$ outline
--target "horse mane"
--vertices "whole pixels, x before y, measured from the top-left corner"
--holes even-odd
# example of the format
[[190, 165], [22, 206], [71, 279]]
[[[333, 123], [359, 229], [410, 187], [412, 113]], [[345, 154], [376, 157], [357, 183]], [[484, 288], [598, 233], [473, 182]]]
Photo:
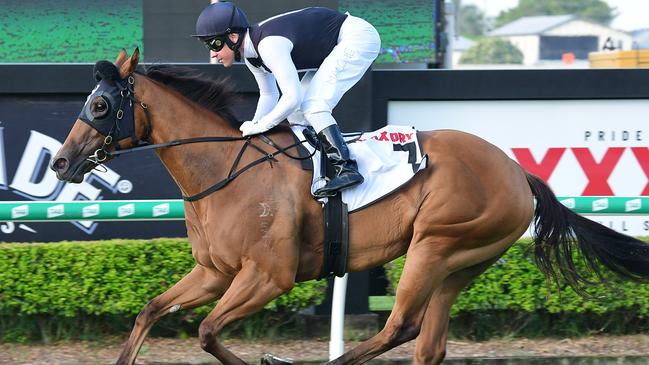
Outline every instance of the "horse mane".
[[229, 78], [212, 79], [200, 71], [187, 67], [167, 65], [153, 65], [146, 68], [141, 74], [153, 80], [157, 81], [174, 89], [189, 99], [197, 103], [203, 107], [221, 116], [231, 124], [233, 128], [238, 129], [241, 124], [234, 115], [231, 106], [241, 99], [240, 98], [231, 82]]

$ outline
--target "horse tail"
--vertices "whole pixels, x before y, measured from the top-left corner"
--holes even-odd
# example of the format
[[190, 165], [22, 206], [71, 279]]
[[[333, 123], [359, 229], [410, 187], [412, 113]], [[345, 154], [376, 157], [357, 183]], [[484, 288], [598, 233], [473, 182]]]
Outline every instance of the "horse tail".
[[[573, 212], [558, 201], [555, 195], [546, 183], [537, 176], [526, 173], [528, 183], [536, 199], [534, 218], [533, 247], [537, 266], [544, 274], [548, 283], [552, 278], [558, 285], [560, 276], [574, 289], [581, 294], [586, 294], [581, 287], [586, 284], [593, 284], [592, 275], [583, 275], [578, 272], [576, 259], [585, 263], [585, 273], [592, 272], [600, 283], [605, 281], [600, 268], [605, 267], [622, 278], [640, 282], [649, 282], [649, 245], [635, 238], [622, 234]], [[576, 251], [582, 255], [576, 256]]]

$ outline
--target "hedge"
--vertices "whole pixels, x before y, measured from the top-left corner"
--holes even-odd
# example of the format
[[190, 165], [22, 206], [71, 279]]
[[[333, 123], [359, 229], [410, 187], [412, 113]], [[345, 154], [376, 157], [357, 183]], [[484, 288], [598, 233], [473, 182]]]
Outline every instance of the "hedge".
[[[580, 296], [568, 286], [563, 286], [560, 291], [555, 284], [551, 285], [549, 291], [544, 276], [534, 263], [529, 239], [517, 243], [494, 265], [477, 278], [459, 296], [451, 312], [451, 316], [458, 322], [470, 322], [469, 328], [479, 325], [478, 321], [492, 322], [486, 326], [500, 326], [500, 332], [506, 332], [502, 327], [517, 328], [523, 325], [535, 322], [534, 326], [546, 328], [551, 336], [558, 331], [570, 335], [578, 334], [585, 335], [582, 331], [620, 332], [633, 333], [649, 330], [649, 285], [609, 278], [609, 283], [605, 285], [591, 285], [586, 288], [587, 297]], [[386, 275], [390, 284], [389, 290], [393, 295], [398, 283], [406, 257], [401, 257], [386, 265]], [[537, 333], [541, 335], [549, 333]]]
[[[159, 239], [155, 240], [119, 240], [96, 242], [71, 242], [40, 244], [0, 244], [0, 341], [52, 340], [96, 335], [98, 325], [110, 334], [128, 331], [134, 318], [146, 302], [175, 283], [195, 266], [189, 244], [185, 239]], [[534, 264], [528, 246], [529, 240], [514, 245], [500, 261], [475, 280], [459, 297], [452, 311], [454, 326], [460, 337], [484, 338], [508, 335], [583, 335], [585, 331], [593, 331], [635, 333], [649, 330], [649, 285], [614, 281], [608, 286], [599, 285], [586, 288], [591, 297], [581, 297], [567, 287], [558, 290], [553, 285], [549, 296], [544, 277]], [[295, 322], [287, 320], [298, 311], [319, 303], [325, 298], [326, 281], [312, 281], [297, 284], [292, 291], [267, 305], [263, 312], [233, 326], [237, 336], [253, 337], [266, 336], [280, 325], [288, 332]], [[153, 330], [163, 328], [165, 334], [174, 336], [193, 331], [212, 306], [208, 305], [192, 311], [183, 311], [166, 317]], [[392, 288], [396, 288], [405, 258], [400, 258], [384, 266]]]
[[[157, 239], [153, 240], [118, 240], [95, 242], [75, 242], [23, 244], [10, 243], [0, 244], [0, 315], [5, 332], [9, 330], [8, 319], [21, 317], [38, 318], [97, 318], [104, 321], [108, 318], [131, 318], [138, 314], [149, 300], [169, 288], [191, 270], [195, 264], [191, 252], [191, 248], [186, 239]], [[297, 284], [292, 291], [278, 298], [266, 306], [264, 311], [272, 315], [295, 312], [320, 303], [325, 298], [326, 281], [311, 281]], [[188, 316], [204, 315], [213, 307], [208, 305], [194, 310]]]

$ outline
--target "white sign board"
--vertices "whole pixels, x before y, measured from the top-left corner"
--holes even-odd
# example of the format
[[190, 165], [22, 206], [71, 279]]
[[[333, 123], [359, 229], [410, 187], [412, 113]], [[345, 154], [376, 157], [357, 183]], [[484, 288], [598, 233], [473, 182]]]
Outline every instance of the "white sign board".
[[[413, 125], [419, 130], [446, 129], [462, 130], [479, 136], [497, 146], [526, 169], [546, 180], [558, 196], [649, 196], [649, 100], [535, 100], [531, 101], [391, 101], [388, 105], [388, 124]], [[592, 216], [591, 218], [626, 234], [649, 236], [649, 216]]]

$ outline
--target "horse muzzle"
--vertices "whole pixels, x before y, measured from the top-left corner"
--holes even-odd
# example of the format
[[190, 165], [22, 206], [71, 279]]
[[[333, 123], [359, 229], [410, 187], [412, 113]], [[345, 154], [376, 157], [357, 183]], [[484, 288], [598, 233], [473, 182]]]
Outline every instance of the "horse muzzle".
[[86, 159], [79, 159], [78, 162], [72, 162], [66, 157], [57, 155], [51, 160], [50, 169], [54, 171], [58, 179], [64, 181], [74, 183], [82, 183], [85, 174], [97, 166], [95, 163]]

